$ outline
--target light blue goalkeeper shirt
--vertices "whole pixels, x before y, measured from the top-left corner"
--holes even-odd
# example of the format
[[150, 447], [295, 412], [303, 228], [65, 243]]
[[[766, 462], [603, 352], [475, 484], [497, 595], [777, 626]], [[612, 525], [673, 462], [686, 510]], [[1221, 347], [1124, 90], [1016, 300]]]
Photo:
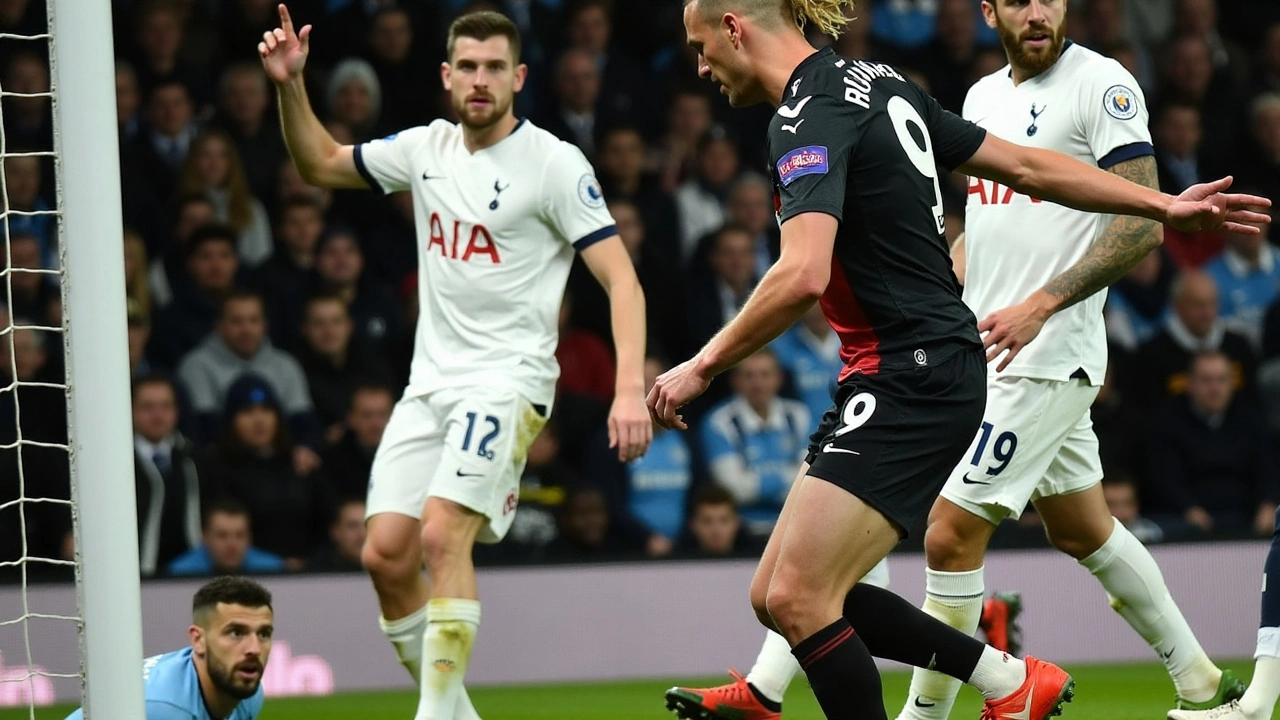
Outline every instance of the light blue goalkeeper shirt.
[[[261, 685], [253, 696], [241, 702], [227, 718], [217, 718], [211, 715], [204, 701], [192, 655], [192, 649], [188, 647], [182, 650], [148, 658], [144, 661], [143, 668], [145, 707], [145, 720], [255, 720], [261, 712], [264, 702], [264, 695]], [[83, 709], [78, 709], [65, 720], [83, 720]]]

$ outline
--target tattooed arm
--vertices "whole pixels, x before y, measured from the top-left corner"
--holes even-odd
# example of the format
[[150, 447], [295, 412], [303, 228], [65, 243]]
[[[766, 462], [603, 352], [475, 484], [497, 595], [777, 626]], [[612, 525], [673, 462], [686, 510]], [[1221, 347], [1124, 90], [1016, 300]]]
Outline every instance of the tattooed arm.
[[[1132, 216], [1117, 216], [1107, 230], [1079, 261], [1045, 285], [1037, 295], [1044, 295], [1040, 301], [1048, 312], [1046, 318], [1083, 300], [1120, 279], [1143, 258], [1163, 242], [1163, 227], [1155, 221]], [[1156, 160], [1153, 156], [1143, 156], [1114, 165], [1109, 171], [1129, 181], [1159, 190]]]
[[[1120, 279], [1143, 258], [1163, 242], [1163, 226], [1158, 222], [1139, 217], [1122, 215], [1115, 218], [1104, 234], [1093, 244], [1079, 261], [1053, 279], [1020, 304], [993, 313], [979, 323], [979, 332], [984, 333], [989, 362], [1007, 351], [996, 371], [1002, 371], [1026, 344], [1030, 343], [1051, 316], [1083, 300]], [[1144, 156], [1120, 163], [1109, 169], [1110, 172], [1134, 183], [1158, 189], [1157, 165], [1154, 156]]]

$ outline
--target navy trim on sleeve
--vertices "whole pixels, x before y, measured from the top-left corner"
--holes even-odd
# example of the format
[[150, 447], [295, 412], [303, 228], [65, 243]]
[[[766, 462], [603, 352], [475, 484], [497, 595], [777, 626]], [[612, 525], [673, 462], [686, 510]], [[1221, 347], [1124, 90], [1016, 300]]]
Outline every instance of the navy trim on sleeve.
[[1098, 166], [1105, 170], [1126, 161], [1154, 154], [1154, 149], [1151, 143], [1143, 142], [1136, 142], [1116, 148], [1098, 161]]
[[355, 166], [358, 172], [366, 182], [370, 188], [380, 195], [387, 195], [385, 190], [369, 171], [362, 156], [363, 144], [356, 144], [353, 149], [353, 157]]
[[617, 230], [616, 225], [609, 225], [591, 233], [581, 238], [572, 244], [577, 252], [581, 252], [598, 242], [605, 240], [617, 234]]

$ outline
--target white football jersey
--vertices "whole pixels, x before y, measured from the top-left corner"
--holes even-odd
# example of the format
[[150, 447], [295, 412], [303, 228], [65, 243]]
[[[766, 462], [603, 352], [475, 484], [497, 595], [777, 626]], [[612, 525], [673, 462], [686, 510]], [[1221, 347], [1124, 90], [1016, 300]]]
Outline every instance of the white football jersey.
[[525, 121], [496, 145], [471, 153], [464, 146], [461, 126], [442, 119], [355, 147], [355, 164], [369, 185], [380, 192], [412, 191], [418, 243], [420, 310], [407, 397], [423, 395], [442, 388], [474, 385], [515, 388], [535, 404], [551, 405], [560, 369], [554, 355], [558, 341], [558, 313], [575, 252], [617, 233], [591, 165], [576, 147]]
[[[1084, 47], [1067, 42], [1058, 62], [1048, 71], [1014, 87], [1008, 66], [976, 82], [966, 97], [962, 116], [1006, 141], [1060, 152], [1105, 169], [1130, 159], [1153, 154], [1146, 103], [1134, 78], [1117, 62]], [[969, 182], [965, 228], [966, 276], [963, 297], [980, 321], [991, 312], [1019, 303], [1078, 261], [1109, 226], [1116, 216], [1085, 213], [1020, 194], [991, 181], [971, 176]], [[1105, 289], [1050, 318], [1037, 338], [1021, 351], [1004, 375], [1064, 381], [1082, 369], [1094, 386], [1103, 384], [1107, 360], [1106, 332], [1102, 315], [1107, 293]]]

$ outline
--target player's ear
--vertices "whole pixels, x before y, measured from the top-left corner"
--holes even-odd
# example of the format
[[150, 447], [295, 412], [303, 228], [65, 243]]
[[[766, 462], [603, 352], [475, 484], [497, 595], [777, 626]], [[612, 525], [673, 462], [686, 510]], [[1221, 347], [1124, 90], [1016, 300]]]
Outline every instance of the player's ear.
[[997, 26], [996, 11], [992, 0], [984, 0], [981, 4], [981, 8], [984, 19], [988, 27], [995, 30]]
[[193, 624], [189, 627], [189, 637], [194, 653], [199, 656], [203, 656], [207, 650], [204, 631], [200, 626]]
[[740, 47], [741, 36], [742, 32], [742, 20], [736, 15], [731, 13], [727, 13], [722, 17], [721, 28], [726, 35], [729, 41], [736, 49]]
[[443, 87], [447, 91], [452, 91], [451, 82], [451, 65], [447, 62], [441, 62], [441, 74]]
[[526, 64], [519, 64], [515, 67], [514, 74], [514, 91], [517, 93], [521, 92], [527, 78], [528, 68]]

